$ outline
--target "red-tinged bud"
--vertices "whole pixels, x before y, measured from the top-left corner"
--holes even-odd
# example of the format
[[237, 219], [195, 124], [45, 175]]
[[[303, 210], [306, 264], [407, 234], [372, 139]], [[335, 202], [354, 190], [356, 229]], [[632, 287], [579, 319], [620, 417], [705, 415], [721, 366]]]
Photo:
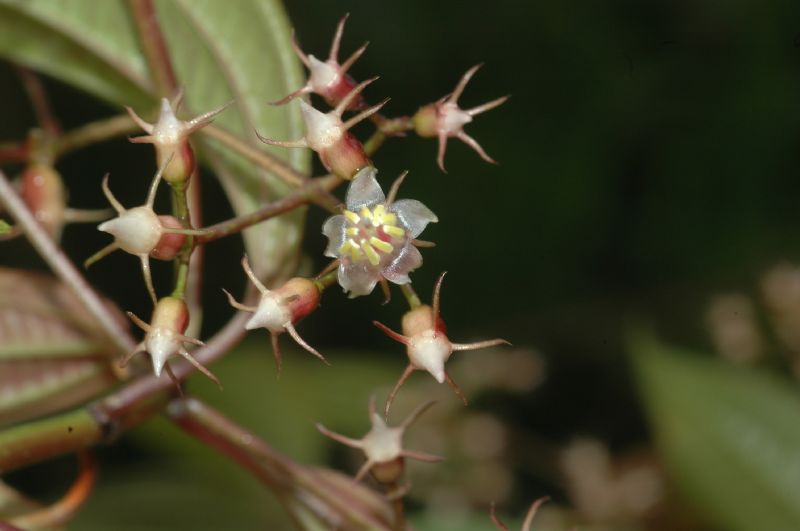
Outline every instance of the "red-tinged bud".
[[212, 122], [216, 116], [231, 104], [229, 103], [185, 122], [177, 118], [176, 113], [181, 103], [183, 95], [181, 93], [173, 104], [166, 98], [162, 98], [159, 117], [155, 123], [147, 123], [134, 112], [130, 107], [126, 107], [133, 120], [148, 134], [144, 136], [131, 138], [131, 142], [153, 144], [156, 150], [158, 166], [163, 166], [171, 158], [163, 173], [164, 179], [171, 184], [186, 183], [192, 174], [196, 166], [195, 156], [188, 139], [191, 134]]
[[319, 306], [320, 296], [320, 290], [314, 282], [308, 279], [297, 277], [291, 279], [282, 286], [273, 290], [267, 289], [252, 271], [246, 255], [242, 260], [242, 266], [248, 277], [262, 295], [257, 306], [248, 306], [237, 302], [229, 292], [223, 290], [227, 296], [230, 303], [234, 308], [254, 314], [244, 327], [248, 330], [263, 328], [270, 332], [272, 345], [277, 366], [280, 372], [282, 356], [278, 341], [279, 335], [287, 331], [297, 343], [306, 350], [320, 359], [327, 364], [327, 360], [323, 356], [300, 337], [294, 326], [298, 322], [315, 310]]
[[44, 164], [32, 163], [26, 167], [22, 174], [20, 195], [39, 223], [43, 225], [48, 232], [54, 239], [58, 240], [65, 222], [66, 206], [66, 191], [60, 174], [53, 168]]
[[179, 355], [186, 359], [201, 372], [221, 387], [219, 380], [207, 369], [191, 356], [184, 346], [185, 342], [203, 347], [203, 342], [183, 335], [187, 328], [190, 316], [187, 305], [183, 300], [173, 297], [165, 297], [158, 301], [154, 309], [150, 324], [144, 322], [132, 313], [127, 312], [132, 321], [147, 333], [142, 342], [120, 363], [124, 367], [136, 353], [147, 352], [151, 357], [154, 373], [158, 378], [166, 367], [169, 376], [174, 380], [174, 376], [171, 372], [167, 363], [170, 358]]
[[382, 102], [360, 113], [346, 121], [342, 121], [342, 115], [345, 110], [364, 89], [368, 85], [378, 78], [373, 78], [358, 85], [330, 113], [322, 113], [304, 101], [300, 100], [302, 114], [306, 127], [306, 134], [303, 138], [292, 141], [281, 141], [269, 139], [258, 135], [264, 143], [290, 148], [309, 148], [318, 153], [321, 161], [327, 170], [347, 180], [352, 180], [359, 171], [371, 164], [365, 153], [362, 145], [348, 130], [379, 110], [388, 100]]
[[[149, 253], [150, 257], [161, 260], [169, 261], [175, 259], [185, 243], [187, 236], [182, 233], [166, 232], [162, 230], [162, 234], [157, 244]], [[185, 229], [180, 220], [173, 216], [167, 215], [159, 215], [158, 219], [162, 229]]]
[[447, 336], [444, 322], [440, 316], [440, 290], [445, 273], [442, 273], [436, 283], [433, 296], [433, 306], [422, 305], [406, 313], [402, 320], [402, 335], [374, 320], [375, 325], [391, 338], [405, 345], [409, 361], [408, 365], [387, 399], [385, 410], [387, 415], [396, 394], [411, 374], [417, 370], [426, 370], [440, 383], [447, 382], [466, 405], [467, 400], [460, 388], [447, 373], [445, 365], [454, 351], [479, 349], [509, 343], [501, 338], [466, 344], [452, 343]]
[[433, 401], [426, 403], [414, 410], [399, 426], [393, 427], [388, 426], [382, 417], [375, 412], [374, 397], [369, 402], [369, 411], [372, 428], [360, 439], [353, 439], [331, 431], [317, 423], [318, 430], [324, 435], [336, 441], [351, 447], [361, 449], [364, 453], [367, 460], [357, 473], [354, 481], [360, 481], [367, 472], [371, 472], [374, 478], [379, 482], [388, 486], [396, 486], [402, 478], [406, 457], [426, 462], [437, 462], [444, 459], [438, 456], [404, 449], [402, 441], [404, 433], [408, 427], [416, 421], [423, 412], [433, 405]]
[[438, 137], [438, 148], [437, 163], [442, 171], [446, 171], [444, 167], [444, 160], [448, 138], [453, 137], [458, 138], [478, 153], [485, 161], [496, 164], [495, 160], [491, 158], [475, 140], [464, 132], [463, 127], [472, 121], [474, 116], [495, 108], [505, 102], [510, 96], [504, 96], [470, 109], [464, 110], [459, 107], [458, 100], [469, 80], [482, 65], [479, 64], [468, 70], [461, 79], [453, 92], [445, 96], [436, 102], [421, 107], [411, 119], [417, 134], [422, 137]]
[[[339, 23], [326, 61], [321, 61], [312, 55], [306, 55], [301, 49], [293, 34], [292, 45], [295, 52], [309, 71], [309, 77], [307, 82], [304, 86], [281, 99], [273, 103], [273, 105], [282, 105], [301, 95], [315, 93], [323, 97], [328, 104], [334, 107], [340, 104], [355, 88], [357, 84], [347, 72], [366, 49], [368, 43], [364, 44], [351, 55], [343, 64], [339, 64], [338, 57], [341, 40], [345, 23], [349, 15], [345, 15]], [[357, 94], [346, 106], [347, 110], [361, 109], [364, 105], [361, 95]]]
[[175, 238], [165, 238], [165, 236], [179, 236], [183, 238], [188, 235], [199, 235], [200, 231], [183, 228], [178, 222], [178, 227], [173, 226], [177, 220], [168, 216], [159, 216], [152, 210], [158, 186], [165, 167], [171, 163], [171, 157], [160, 167], [151, 184], [146, 203], [142, 206], [126, 209], [119, 203], [110, 190], [108, 183], [109, 175], [104, 176], [102, 187], [105, 195], [118, 215], [99, 225], [98, 230], [114, 235], [114, 241], [96, 253], [83, 263], [87, 267], [116, 250], [121, 249], [140, 258], [146, 286], [155, 305], [156, 299], [150, 272], [149, 257], [155, 253], [157, 258], [166, 259], [171, 255], [178, 242]]

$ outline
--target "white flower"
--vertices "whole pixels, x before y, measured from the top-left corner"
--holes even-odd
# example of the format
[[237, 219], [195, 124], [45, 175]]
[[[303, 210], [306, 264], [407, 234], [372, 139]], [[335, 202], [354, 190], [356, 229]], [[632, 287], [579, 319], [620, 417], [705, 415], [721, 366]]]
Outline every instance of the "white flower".
[[324, 255], [339, 259], [338, 280], [343, 289], [353, 297], [371, 293], [378, 281], [385, 279], [397, 284], [406, 284], [410, 282], [408, 274], [422, 264], [422, 257], [414, 242], [429, 223], [438, 221], [436, 215], [419, 201], [411, 199], [394, 201], [394, 196], [404, 175], [396, 181], [387, 199], [376, 179], [377, 170], [370, 166], [360, 171], [351, 183], [346, 196], [346, 208], [342, 214], [329, 218], [323, 226], [323, 233], [330, 240]]

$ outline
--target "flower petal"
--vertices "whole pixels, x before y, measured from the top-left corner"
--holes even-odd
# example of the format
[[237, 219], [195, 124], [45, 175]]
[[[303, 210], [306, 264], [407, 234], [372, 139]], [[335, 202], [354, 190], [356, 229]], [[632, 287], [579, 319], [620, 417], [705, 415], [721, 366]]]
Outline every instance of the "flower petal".
[[371, 166], [367, 166], [358, 172], [349, 186], [346, 196], [346, 205], [348, 210], [357, 211], [364, 206], [370, 207], [373, 205], [385, 202], [385, 196], [376, 178], [377, 170]]
[[326, 256], [334, 258], [339, 258], [339, 251], [345, 240], [346, 219], [341, 215], [335, 215], [326, 220], [322, 228], [322, 233], [330, 240], [324, 254]]
[[394, 202], [388, 209], [397, 215], [410, 234], [410, 238], [415, 238], [423, 232], [428, 223], [434, 222], [438, 222], [437, 216], [427, 207], [419, 201], [412, 199], [405, 199]]
[[367, 263], [357, 263], [341, 264], [338, 270], [338, 281], [346, 293], [349, 292], [349, 297], [351, 298], [371, 293], [377, 283], [378, 277], [375, 271], [369, 268]]
[[418, 249], [410, 243], [407, 243], [402, 249], [396, 258], [388, 265], [384, 269], [382, 273], [385, 278], [390, 281], [397, 284], [406, 284], [410, 282], [409, 273], [422, 265], [422, 257]]

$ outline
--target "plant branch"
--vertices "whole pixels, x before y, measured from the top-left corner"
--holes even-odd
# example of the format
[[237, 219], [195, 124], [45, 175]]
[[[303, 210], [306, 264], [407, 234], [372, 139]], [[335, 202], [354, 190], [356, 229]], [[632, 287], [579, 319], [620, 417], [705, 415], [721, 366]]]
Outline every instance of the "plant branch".
[[328, 526], [349, 529], [355, 526], [360, 529], [388, 530], [389, 526], [385, 518], [385, 508], [378, 506], [365, 489], [348, 478], [341, 478], [341, 485], [322, 471], [298, 464], [274, 449], [256, 435], [238, 425], [211, 407], [194, 398], [181, 398], [171, 402], [167, 409], [167, 415], [180, 427], [195, 438], [227, 455], [255, 476], [277, 496], [298, 523], [298, 510], [314, 515]]
[[342, 181], [338, 176], [329, 175], [307, 181], [303, 188], [291, 192], [282, 198], [267, 204], [252, 212], [202, 229], [204, 233], [196, 238], [197, 243], [207, 243], [238, 232], [246, 228], [294, 209], [309, 202], [320, 193], [326, 193], [338, 186]]
[[17, 73], [27, 94], [33, 108], [37, 121], [42, 129], [50, 136], [54, 138], [58, 136], [61, 131], [61, 127], [54, 115], [48, 100], [47, 95], [40, 78], [31, 70], [23, 66], [16, 65]]
[[54, 141], [54, 155], [59, 157], [67, 153], [105, 140], [134, 133], [139, 129], [128, 114], [122, 114], [113, 117], [92, 122], [71, 131], [65, 133]]
[[293, 187], [300, 187], [308, 180], [307, 176], [296, 170], [280, 159], [266, 152], [260, 150], [250, 145], [237, 136], [214, 124], [209, 124], [198, 131], [202, 134], [219, 142], [257, 165], [273, 174]]
[[108, 310], [105, 303], [86, 280], [73, 263], [55, 243], [46, 230], [35, 219], [23, 201], [14, 190], [4, 173], [0, 170], [0, 203], [14, 218], [33, 246], [54, 272], [69, 288], [101, 327], [110, 343], [121, 353], [127, 353], [136, 346], [128, 331], [112, 315]]
[[150, 72], [157, 91], [162, 97], [169, 97], [177, 93], [178, 85], [176, 74], [170, 59], [166, 43], [160, 28], [154, 5], [152, 0], [129, 0], [129, 5], [138, 34], [140, 44], [148, 63]]
[[[0, 474], [57, 456], [74, 452], [87, 447], [112, 441], [115, 437], [156, 413], [162, 411], [175, 391], [174, 384], [164, 375], [161, 379], [149, 374], [132, 381], [110, 395], [80, 408], [16, 426], [0, 431]], [[229, 351], [245, 334], [244, 324], [250, 317], [250, 313], [240, 312], [205, 345], [193, 352], [193, 356], [204, 365], [208, 365]], [[187, 361], [170, 361], [176, 379], [183, 380], [195, 370]]]

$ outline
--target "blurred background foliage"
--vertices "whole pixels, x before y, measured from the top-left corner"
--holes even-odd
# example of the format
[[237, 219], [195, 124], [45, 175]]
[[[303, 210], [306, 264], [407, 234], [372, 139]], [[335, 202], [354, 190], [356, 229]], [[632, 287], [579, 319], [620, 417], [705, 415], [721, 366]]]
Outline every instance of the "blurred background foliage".
[[[800, 262], [800, 179], [800, 5], [790, 0], [712, 2], [473, 2], [409, 0], [402, 2], [291, 0], [286, 6], [305, 51], [324, 56], [339, 16], [350, 11], [343, 47], [344, 55], [368, 39], [371, 46], [352, 71], [357, 80], [380, 74], [369, 98], [392, 97], [386, 114], [407, 114], [448, 92], [471, 64], [486, 62], [460, 100], [468, 107], [511, 92], [511, 100], [466, 128], [501, 165], [490, 167], [457, 141], [449, 144], [446, 176], [435, 167], [435, 143], [414, 137], [389, 141], [374, 159], [384, 179], [411, 170], [400, 195], [425, 201], [441, 219], [424, 234], [438, 246], [425, 252], [425, 267], [412, 276], [419, 292], [428, 297], [437, 274], [450, 270], [443, 289], [443, 315], [456, 341], [502, 336], [514, 342], [514, 349], [457, 355], [457, 372], [474, 403], [462, 410], [453, 396], [419, 373], [398, 403], [397, 419], [431, 392], [442, 400], [409, 436], [410, 447], [448, 454], [448, 463], [410, 468], [420, 529], [491, 529], [485, 508], [492, 499], [519, 521], [532, 498], [547, 494], [555, 498], [533, 528], [560, 529], [577, 522], [580, 529], [798, 529], [800, 500], [800, 402], [781, 322], [792, 331], [791, 317], [777, 318], [774, 303], [761, 307], [760, 276], [779, 261]], [[294, 458], [355, 471], [359, 458], [316, 435], [314, 420], [353, 437], [367, 429], [366, 402], [372, 392], [383, 396], [403, 368], [404, 353], [369, 324], [375, 318], [395, 327], [404, 308], [400, 297], [381, 307], [378, 295], [349, 302], [332, 288], [318, 311], [301, 325], [301, 334], [334, 362], [330, 369], [287, 347], [282, 377], [276, 380], [266, 334], [252, 334], [244, 347], [213, 368], [227, 386], [223, 394], [200, 380], [190, 388]], [[80, 529], [167, 529], [258, 529], [277, 518], [275, 506], [249, 476], [158, 419], [101, 452], [102, 480], [74, 527]], [[67, 156], [59, 166], [69, 185], [73, 206], [103, 206], [98, 177], [110, 170], [126, 199], [142, 195], [137, 179], [153, 174], [152, 153], [118, 140]], [[241, 289], [240, 242], [233, 239], [208, 246], [208, 278], [206, 336], [231, 314], [218, 288]], [[733, 335], [755, 330], [754, 355], [724, 360], [710, 352], [726, 350], [720, 326], [707, 311], [718, 294], [736, 292], [752, 315], [733, 327]], [[148, 307], [134, 260], [116, 255], [88, 275], [104, 293], [140, 314]], [[10, 66], [0, 63], [1, 139], [22, 138], [34, 118]], [[47, 78], [54, 108], [67, 129], [120, 111]], [[36, 496], [55, 496], [67, 485], [72, 463], [66, 459], [12, 475], [11, 483]], [[66, 250], [79, 261], [106, 242], [91, 226], [70, 226], [63, 237]], [[321, 268], [323, 212], [311, 210], [306, 228], [307, 271]], [[25, 243], [13, 242], [0, 250], [4, 266], [42, 266]], [[231, 215], [205, 174], [208, 222]], [[677, 352], [652, 338], [657, 334], [667, 344], [685, 345], [709, 354]], [[774, 290], [791, 295], [796, 278], [790, 275]], [[652, 329], [629, 338], [632, 323], [651, 323]], [[722, 316], [742, 316], [740, 305]], [[167, 267], [155, 279], [166, 283]]]

